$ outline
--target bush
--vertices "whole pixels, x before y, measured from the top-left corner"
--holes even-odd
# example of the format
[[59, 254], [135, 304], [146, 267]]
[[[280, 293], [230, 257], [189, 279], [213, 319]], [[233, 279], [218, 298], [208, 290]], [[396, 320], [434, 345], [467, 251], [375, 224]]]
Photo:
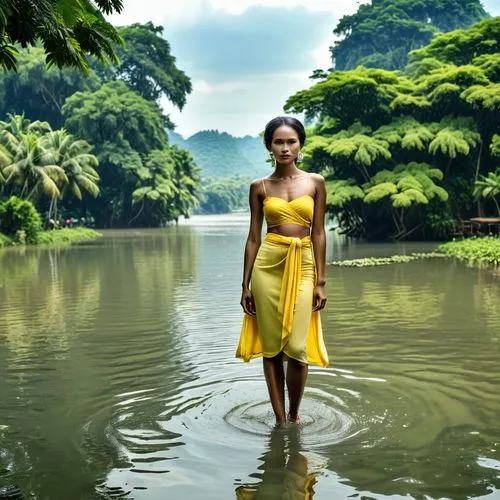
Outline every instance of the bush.
[[38, 235], [42, 226], [41, 217], [32, 203], [14, 196], [0, 204], [0, 232], [12, 238], [18, 242], [31, 244], [37, 242]]
[[479, 238], [471, 238], [458, 241], [454, 241], [443, 244], [438, 247], [437, 251], [447, 256], [456, 258], [462, 261], [473, 264], [484, 265], [496, 265], [500, 264], [500, 238], [493, 236], [488, 236]]

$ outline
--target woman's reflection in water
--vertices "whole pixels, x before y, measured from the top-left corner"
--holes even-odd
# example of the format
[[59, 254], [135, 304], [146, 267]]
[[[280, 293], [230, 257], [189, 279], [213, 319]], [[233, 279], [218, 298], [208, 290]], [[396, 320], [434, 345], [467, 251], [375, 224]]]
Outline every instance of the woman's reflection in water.
[[316, 482], [315, 474], [308, 474], [308, 463], [306, 457], [300, 453], [300, 430], [299, 425], [293, 424], [285, 427], [276, 427], [271, 434], [268, 450], [261, 457], [262, 464], [257, 468], [260, 472], [250, 475], [259, 479], [260, 483], [240, 485], [236, 489], [236, 500], [282, 499], [299, 500], [308, 500], [313, 498], [314, 493], [313, 486]]

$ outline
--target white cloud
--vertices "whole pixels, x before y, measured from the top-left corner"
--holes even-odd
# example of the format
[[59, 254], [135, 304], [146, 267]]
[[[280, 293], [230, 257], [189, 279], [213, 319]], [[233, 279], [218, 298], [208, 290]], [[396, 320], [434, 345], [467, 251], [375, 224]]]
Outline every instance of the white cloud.
[[170, 41], [173, 55], [177, 58], [177, 66], [186, 72], [193, 82], [193, 91], [188, 97], [184, 108], [181, 113], [164, 98], [162, 105], [177, 126], [176, 131], [187, 137], [202, 129], [218, 129], [238, 136], [258, 134], [269, 119], [283, 113], [283, 107], [287, 98], [299, 90], [309, 87], [312, 82], [307, 78], [315, 68], [328, 69], [331, 65], [329, 47], [333, 41], [332, 31], [337, 20], [344, 15], [353, 13], [364, 0], [346, 0], [339, 2], [328, 0], [185, 0], [169, 1], [147, 0], [126, 0], [123, 14], [108, 17], [116, 25], [151, 22], [165, 27], [165, 36]]
[[199, 18], [211, 11], [221, 10], [233, 14], [240, 14], [250, 7], [259, 5], [266, 7], [280, 7], [287, 9], [303, 7], [310, 11], [316, 12], [320, 11], [332, 13], [337, 17], [355, 12], [359, 3], [367, 3], [369, 0], [345, 0], [341, 2], [335, 2], [331, 0], [189, 0], [171, 1], [145, 0], [124, 0], [124, 9], [121, 14], [114, 14], [108, 17], [110, 21], [118, 25], [122, 25], [137, 22], [144, 23], [152, 20], [157, 24], [163, 24], [168, 25], [180, 21]]
[[282, 74], [266, 75], [243, 81], [234, 81], [211, 85], [206, 82], [196, 82], [201, 91], [196, 91], [190, 96], [184, 109], [180, 112], [167, 101], [162, 101], [163, 107], [177, 126], [175, 131], [187, 137], [202, 129], [217, 129], [221, 131], [227, 131], [237, 136], [256, 135], [262, 130], [266, 122], [275, 116], [283, 114], [283, 106], [287, 97], [298, 91], [310, 85], [308, 74], [291, 72]]

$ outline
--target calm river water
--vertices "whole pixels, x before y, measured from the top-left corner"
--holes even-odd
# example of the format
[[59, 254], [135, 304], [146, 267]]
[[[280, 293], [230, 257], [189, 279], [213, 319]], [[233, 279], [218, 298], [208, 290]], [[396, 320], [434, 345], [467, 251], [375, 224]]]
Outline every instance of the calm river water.
[[[311, 369], [302, 409], [302, 422], [275, 433], [260, 360], [245, 364], [233, 358], [242, 318], [239, 303], [246, 216], [195, 217], [186, 224], [162, 230], [111, 231], [98, 241], [62, 249], [11, 249], [0, 252], [0, 498], [67, 500], [88, 499], [257, 499], [500, 498], [500, 276], [447, 260], [431, 259], [371, 268], [328, 267], [328, 305], [322, 316], [331, 367]], [[349, 258], [431, 250], [434, 244], [380, 245], [348, 243], [329, 233], [328, 259]]]

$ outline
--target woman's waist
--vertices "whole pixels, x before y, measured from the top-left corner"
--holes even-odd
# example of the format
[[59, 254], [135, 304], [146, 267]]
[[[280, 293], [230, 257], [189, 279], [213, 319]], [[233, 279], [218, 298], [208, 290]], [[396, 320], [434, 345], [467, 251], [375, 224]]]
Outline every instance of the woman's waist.
[[282, 245], [288, 246], [294, 244], [301, 246], [311, 246], [311, 235], [307, 232], [300, 234], [285, 234], [272, 231], [268, 231], [265, 236], [264, 241], [277, 244]]
[[267, 232], [265, 236], [264, 242], [285, 247], [294, 246], [301, 248], [310, 248], [312, 244], [310, 235], [308, 234], [299, 236], [291, 235], [287, 235], [279, 233], [271, 232]]

